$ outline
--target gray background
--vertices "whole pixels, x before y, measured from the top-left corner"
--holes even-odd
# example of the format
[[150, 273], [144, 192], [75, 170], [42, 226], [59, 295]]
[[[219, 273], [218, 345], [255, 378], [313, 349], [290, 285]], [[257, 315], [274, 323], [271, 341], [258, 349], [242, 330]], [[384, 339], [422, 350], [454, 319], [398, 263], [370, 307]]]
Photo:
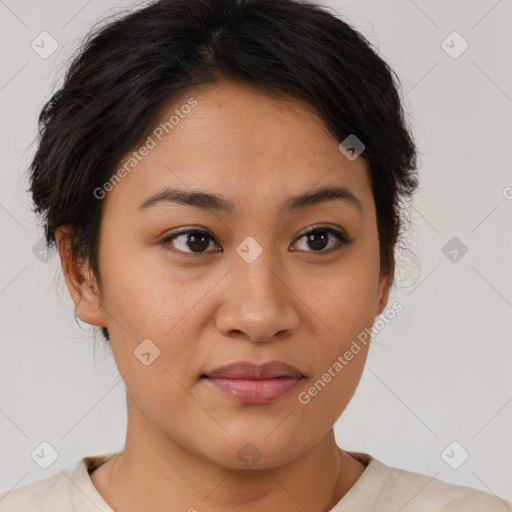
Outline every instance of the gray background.
[[[409, 251], [398, 257], [398, 280], [388, 305], [397, 299], [405, 309], [377, 335], [356, 395], [336, 425], [336, 436], [342, 448], [368, 452], [388, 464], [487, 491], [512, 501], [512, 175], [511, 171], [512, 99], [512, 0], [391, 0], [324, 1], [360, 31], [379, 49], [401, 78], [406, 109], [420, 150], [420, 189], [411, 208], [412, 223], [406, 241]], [[0, 44], [2, 49], [0, 72], [0, 220], [2, 244], [0, 274], [1, 354], [0, 389], [0, 490], [9, 490], [74, 466], [81, 456], [120, 450], [124, 442], [126, 418], [123, 385], [111, 359], [94, 341], [87, 325], [77, 325], [55, 254], [44, 255], [37, 248], [43, 234], [31, 212], [25, 173], [32, 155], [38, 112], [58, 84], [79, 40], [97, 20], [136, 3], [92, 0], [0, 0]], [[30, 455], [44, 440], [58, 451], [58, 459], [47, 469], [39, 468]], [[58, 43], [58, 49], [45, 60], [30, 46], [46, 30]], [[452, 466], [466, 449], [470, 457], [455, 470], [447, 464], [446, 447], [455, 440], [458, 444], [450, 454]], [[460, 52], [461, 40], [446, 37], [456, 30], [470, 46], [456, 59], [445, 51]], [[468, 250], [461, 258], [462, 243]]]

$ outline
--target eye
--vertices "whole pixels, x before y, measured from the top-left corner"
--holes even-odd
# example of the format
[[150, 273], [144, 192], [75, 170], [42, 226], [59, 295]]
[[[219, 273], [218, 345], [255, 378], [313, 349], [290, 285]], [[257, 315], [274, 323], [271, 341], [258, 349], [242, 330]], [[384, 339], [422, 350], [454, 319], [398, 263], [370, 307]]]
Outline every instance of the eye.
[[[352, 243], [352, 239], [339, 230], [325, 226], [317, 226], [300, 236], [295, 245], [304, 240], [304, 242], [298, 250], [304, 250], [307, 252], [330, 253], [339, 250]], [[208, 250], [212, 243], [218, 245], [214, 238], [207, 231], [197, 230], [186, 230], [171, 235], [167, 237], [160, 242], [164, 247], [170, 246], [172, 250], [179, 253], [202, 254], [222, 251], [221, 247], [213, 250]], [[314, 250], [308, 250], [307, 247], [311, 247]], [[324, 250], [327, 246], [328, 250]], [[291, 249], [294, 251], [298, 249]]]
[[216, 243], [212, 236], [207, 231], [193, 230], [189, 230], [187, 231], [183, 231], [174, 234], [162, 240], [161, 244], [165, 246], [171, 245], [171, 249], [180, 252], [199, 254], [212, 251], [206, 251], [210, 245], [210, 241]]
[[[352, 240], [342, 232], [333, 228], [324, 226], [319, 226], [308, 231], [301, 236], [296, 243], [298, 243], [304, 239], [303, 248], [298, 250], [306, 250], [306, 252], [312, 252], [329, 253], [343, 249], [347, 245], [352, 244]], [[329, 245], [329, 240], [331, 237], [332, 242], [327, 250], [322, 250]], [[304, 246], [313, 248], [313, 251], [308, 251]]]

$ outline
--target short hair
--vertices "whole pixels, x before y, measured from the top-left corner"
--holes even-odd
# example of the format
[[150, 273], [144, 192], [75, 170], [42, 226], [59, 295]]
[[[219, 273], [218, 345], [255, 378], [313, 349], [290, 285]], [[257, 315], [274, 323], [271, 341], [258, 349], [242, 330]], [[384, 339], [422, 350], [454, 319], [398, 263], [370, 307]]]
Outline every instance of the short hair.
[[[62, 86], [43, 107], [39, 117], [38, 147], [30, 166], [30, 188], [36, 212], [43, 216], [46, 240], [49, 247], [54, 246], [56, 229], [64, 225], [72, 226], [71, 246], [74, 257], [87, 259], [99, 283], [98, 252], [102, 201], [95, 197], [94, 191], [110, 179], [122, 159], [148, 136], [167, 102], [202, 85], [214, 84], [226, 78], [273, 94], [297, 98], [312, 106], [339, 142], [354, 134], [365, 146], [363, 156], [368, 162], [376, 210], [381, 270], [394, 276], [394, 249], [401, 232], [403, 214], [400, 201], [411, 196], [418, 185], [416, 173], [416, 148], [405, 120], [398, 89], [400, 79], [362, 35], [321, 4], [299, 0], [159, 0], [110, 22], [89, 34], [68, 69]], [[103, 336], [109, 341], [108, 329], [102, 327]]]

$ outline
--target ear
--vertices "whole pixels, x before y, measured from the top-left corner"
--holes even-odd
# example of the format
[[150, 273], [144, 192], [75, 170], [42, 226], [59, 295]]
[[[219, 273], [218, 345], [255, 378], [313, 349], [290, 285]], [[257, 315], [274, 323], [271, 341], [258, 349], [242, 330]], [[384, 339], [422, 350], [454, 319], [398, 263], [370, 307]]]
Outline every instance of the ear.
[[377, 309], [376, 316], [380, 315], [386, 307], [389, 297], [391, 287], [393, 282], [394, 272], [390, 271], [391, 272], [382, 272], [379, 282], [378, 293]]
[[69, 227], [65, 226], [57, 229], [55, 234], [58, 251], [65, 280], [68, 290], [76, 307], [76, 313], [81, 320], [89, 324], [99, 326], [106, 326], [106, 320], [99, 291], [96, 280], [90, 267], [87, 261], [76, 258], [71, 249], [71, 235], [72, 231]]

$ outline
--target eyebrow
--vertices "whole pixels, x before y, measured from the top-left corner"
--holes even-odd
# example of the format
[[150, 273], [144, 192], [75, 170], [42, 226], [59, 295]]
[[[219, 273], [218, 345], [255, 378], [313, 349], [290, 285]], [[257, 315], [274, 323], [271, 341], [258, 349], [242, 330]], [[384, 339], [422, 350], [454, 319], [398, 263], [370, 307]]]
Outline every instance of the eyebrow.
[[[227, 199], [221, 196], [207, 192], [178, 189], [167, 187], [144, 200], [138, 207], [139, 210], [145, 210], [162, 203], [170, 203], [188, 205], [207, 210], [214, 210], [232, 214], [235, 208], [235, 204]], [[354, 193], [346, 187], [337, 185], [330, 185], [313, 191], [309, 191], [299, 195], [290, 197], [282, 203], [279, 209], [279, 214], [291, 213], [311, 206], [329, 201], [337, 200], [356, 207], [359, 212], [362, 213], [362, 206], [360, 201]]]

